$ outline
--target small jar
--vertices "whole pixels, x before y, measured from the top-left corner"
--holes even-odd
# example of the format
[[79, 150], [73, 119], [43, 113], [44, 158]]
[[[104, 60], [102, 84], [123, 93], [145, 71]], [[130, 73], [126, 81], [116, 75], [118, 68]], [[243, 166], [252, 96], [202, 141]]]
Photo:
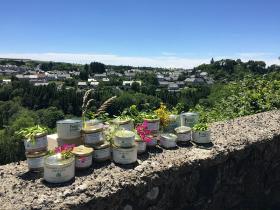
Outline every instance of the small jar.
[[191, 128], [189, 127], [183, 126], [179, 126], [181, 127], [178, 127], [175, 129], [177, 137], [178, 137], [177, 140], [179, 142], [188, 142], [190, 141], [192, 136], [191, 133]]
[[161, 134], [160, 139], [160, 145], [163, 147], [168, 149], [169, 148], [173, 148], [177, 147], [176, 140], [177, 140], [177, 136], [175, 134], [169, 133], [165, 133], [167, 134]]
[[138, 134], [135, 136], [135, 141], [137, 149], [137, 154], [141, 154], [145, 152], [146, 150], [146, 145], [147, 147], [145, 140], [144, 142]]
[[74, 155], [73, 155], [67, 159], [63, 159], [60, 153], [57, 154], [53, 155], [52, 155], [45, 158], [44, 165], [44, 178], [47, 182], [54, 183], [63, 183], [69, 181], [74, 178], [75, 174], [75, 159]]
[[182, 113], [180, 116], [181, 122], [181, 126], [184, 126], [191, 127], [191, 128], [198, 122], [199, 118], [199, 113], [193, 112], [189, 112], [185, 113]]
[[170, 114], [168, 118], [169, 118], [169, 122], [167, 127], [164, 128], [164, 131], [167, 132], [173, 133], [176, 127], [177, 128], [180, 124], [180, 119], [179, 115], [171, 114]]
[[132, 131], [134, 127], [133, 121], [130, 119], [123, 119], [125, 120], [120, 119], [116, 119], [115, 122], [115, 123], [120, 129], [129, 130], [127, 131]]
[[194, 131], [193, 134], [193, 141], [196, 143], [202, 144], [206, 144], [211, 142], [211, 135], [210, 130], [205, 130], [207, 131]]
[[100, 145], [92, 145], [93, 149], [94, 147], [93, 159], [97, 162], [102, 162], [108, 160], [112, 159], [111, 158], [111, 151], [110, 144], [106, 142]]
[[157, 145], [158, 141], [158, 134], [151, 134], [153, 135], [149, 136], [151, 139], [151, 140], [146, 142], [146, 145], [149, 147], [155, 147]]
[[82, 169], [89, 168], [92, 164], [92, 160], [93, 148], [84, 146], [85, 145], [81, 145], [77, 147], [74, 147], [72, 151], [72, 152], [75, 156], [75, 165], [76, 169]]
[[96, 127], [86, 128], [82, 129], [84, 144], [95, 145], [99, 145], [103, 143], [105, 139], [103, 131], [103, 127], [101, 126]]
[[129, 148], [123, 148], [115, 146], [113, 148], [113, 158], [114, 162], [121, 164], [131, 164], [137, 161], [137, 148], [135, 144], [133, 147]]
[[132, 147], [134, 145], [135, 139], [135, 133], [131, 131], [125, 130], [120, 130], [116, 132], [114, 137], [113, 140], [114, 138], [114, 143], [116, 146], [125, 148]]
[[36, 172], [42, 172], [44, 168], [44, 159], [47, 153], [48, 152], [44, 151], [42, 152], [26, 153], [27, 162], [29, 170], [29, 171]]
[[42, 151], [46, 151], [47, 149], [48, 143], [47, 138], [47, 134], [45, 133], [41, 133], [43, 134], [37, 134], [34, 141], [30, 140], [24, 140], [25, 151], [29, 153], [37, 152]]
[[143, 120], [147, 122], [147, 130], [154, 131], [159, 131], [160, 119], [145, 119]]

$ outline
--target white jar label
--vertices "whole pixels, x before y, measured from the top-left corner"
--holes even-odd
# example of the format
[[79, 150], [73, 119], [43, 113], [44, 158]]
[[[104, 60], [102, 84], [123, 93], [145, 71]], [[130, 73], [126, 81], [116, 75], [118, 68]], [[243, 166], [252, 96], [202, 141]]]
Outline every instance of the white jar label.
[[103, 159], [108, 158], [112, 155], [111, 154], [110, 148], [106, 148], [102, 149], [99, 149], [94, 151], [93, 154], [93, 158], [98, 160], [99, 159]]
[[90, 156], [80, 157], [76, 157], [75, 159], [75, 163], [77, 168], [83, 168], [88, 167], [92, 165], [92, 155], [88, 155]]
[[137, 142], [137, 150], [140, 151], [145, 151], [146, 149], [146, 143], [144, 142]]
[[159, 121], [155, 121], [157, 122], [147, 122], [147, 129], [151, 131], [154, 131], [159, 130]]
[[147, 145], [151, 146], [155, 146], [157, 144], [157, 140], [154, 138], [153, 138], [149, 141], [147, 141]]
[[44, 156], [40, 157], [34, 158], [27, 158], [28, 167], [34, 169], [39, 168], [43, 168], [44, 164]]
[[133, 123], [131, 122], [128, 123], [119, 125], [119, 127], [125, 130], [127, 130], [131, 131], [133, 128]]
[[35, 142], [29, 141], [28, 143], [25, 139], [24, 144], [26, 149], [37, 149], [47, 147], [47, 136], [43, 136], [35, 139], [37, 140]]
[[165, 147], [168, 148], [172, 147], [176, 147], [176, 141], [171, 141], [164, 139], [160, 139], [160, 144]]
[[56, 168], [50, 168], [47, 166], [44, 167], [44, 179], [46, 179], [48, 181], [56, 183], [68, 181], [72, 179], [75, 175], [75, 165], [73, 162], [73, 164], [63, 167], [59, 167], [59, 166]]
[[115, 149], [117, 150], [113, 150], [113, 157], [115, 162], [119, 163], [123, 163], [123, 164], [135, 162], [137, 159], [137, 150], [133, 148], [134, 149], [129, 149], [126, 151], [122, 151]]
[[86, 133], [84, 135], [84, 139], [85, 143], [91, 144], [95, 144], [100, 142], [103, 141], [104, 137], [102, 132], [97, 132], [95, 133], [88, 133], [90, 134]]
[[181, 141], [190, 141], [191, 139], [191, 132], [187, 132], [189, 133], [181, 133], [177, 134], [178, 139], [176, 140]]

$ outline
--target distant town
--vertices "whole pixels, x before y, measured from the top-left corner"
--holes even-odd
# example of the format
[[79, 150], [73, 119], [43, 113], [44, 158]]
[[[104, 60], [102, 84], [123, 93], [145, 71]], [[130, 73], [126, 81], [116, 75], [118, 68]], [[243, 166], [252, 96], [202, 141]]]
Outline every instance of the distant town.
[[[137, 75], [144, 73], [154, 73], [158, 82], [158, 90], [165, 87], [170, 92], [174, 92], [179, 91], [187, 85], [203, 85], [207, 84], [210, 85], [214, 83], [214, 80], [209, 76], [207, 72], [197, 69], [165, 69], [147, 68], [143, 69], [139, 68], [123, 69], [114, 70], [114, 68], [106, 68], [104, 73], [98, 73], [92, 74], [85, 80], [80, 79], [80, 71], [76, 69], [70, 70], [55, 70], [45, 71], [41, 69], [42, 64], [39, 64], [35, 67], [20, 66], [8, 64], [4, 65], [0, 65], [0, 74], [1, 78], [0, 83], [5, 84], [10, 83], [12, 76], [20, 80], [27, 80], [35, 86], [45, 86], [52, 82], [56, 82], [60, 89], [66, 80], [73, 79], [77, 81], [77, 86], [79, 89], [96, 88], [101, 82], [104, 84], [108, 83], [112, 78], [116, 79], [117, 78], [122, 81], [122, 88], [129, 89], [136, 82], [140, 87], [144, 81], [138, 79]], [[27, 60], [17, 60], [20, 61], [29, 61]]]

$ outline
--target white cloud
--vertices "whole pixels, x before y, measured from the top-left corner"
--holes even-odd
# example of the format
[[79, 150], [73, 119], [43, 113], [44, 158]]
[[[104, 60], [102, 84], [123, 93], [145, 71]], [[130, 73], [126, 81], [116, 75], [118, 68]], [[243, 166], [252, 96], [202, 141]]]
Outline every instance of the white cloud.
[[85, 54], [63, 53], [7, 53], [9, 54], [0, 53], [0, 57], [5, 58], [22, 58], [46, 61], [56, 61], [76, 63], [83, 63], [81, 64], [88, 63], [94, 61], [103, 62], [101, 63], [116, 65], [124, 65], [141, 66], [164, 67], [170, 68], [174, 67], [183, 68], [191, 68], [198, 65], [209, 61], [209, 59], [202, 59], [190, 58], [171, 56], [154, 56], [150, 57], [138, 56], [120, 56], [112, 54]]
[[199, 65], [204, 63], [208, 63], [212, 57], [216, 60], [224, 58], [236, 59], [240, 58], [244, 61], [253, 60], [264, 60], [268, 65], [275, 64], [280, 64], [280, 60], [275, 56], [274, 58], [270, 55], [262, 53], [238, 53], [232, 56], [208, 56], [203, 58], [192, 58], [184, 56], [179, 56], [167, 54], [166, 55], [146, 57], [144, 56], [122, 56], [111, 54], [102, 54], [70, 53], [0, 53], [0, 58], [21, 58], [38, 60], [45, 61], [55, 61], [75, 63], [79, 63], [83, 64], [88, 63], [95, 61], [101, 62], [106, 64], [119, 65], [145, 66], [157, 67], [176, 68], [192, 68]]

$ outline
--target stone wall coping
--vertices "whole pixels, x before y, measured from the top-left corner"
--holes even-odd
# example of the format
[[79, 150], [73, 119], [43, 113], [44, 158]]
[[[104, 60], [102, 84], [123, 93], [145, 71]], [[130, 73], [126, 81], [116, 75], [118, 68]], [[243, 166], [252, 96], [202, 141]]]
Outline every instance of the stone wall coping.
[[47, 183], [41, 178], [28, 172], [26, 161], [0, 166], [0, 208], [9, 209], [52, 208], [50, 209], [70, 208], [85, 204], [93, 200], [108, 197], [117, 192], [128, 187], [135, 187], [148, 184], [156, 176], [162, 176], [166, 173], [168, 176], [169, 171], [176, 171], [181, 167], [185, 167], [191, 171], [193, 168], [204, 167], [205, 160], [212, 159], [211, 164], [215, 165], [226, 160], [229, 154], [245, 148], [249, 146], [269, 141], [275, 136], [280, 136], [280, 111], [277, 110], [234, 119], [224, 122], [218, 122], [211, 125], [211, 138], [214, 146], [207, 148], [202, 148], [196, 145], [183, 147], [173, 150], [167, 150], [158, 148], [139, 157], [138, 163], [132, 166], [127, 167], [118, 165], [112, 162], [100, 163], [95, 163], [91, 169], [76, 173], [75, 181], [65, 184], [51, 184]]

